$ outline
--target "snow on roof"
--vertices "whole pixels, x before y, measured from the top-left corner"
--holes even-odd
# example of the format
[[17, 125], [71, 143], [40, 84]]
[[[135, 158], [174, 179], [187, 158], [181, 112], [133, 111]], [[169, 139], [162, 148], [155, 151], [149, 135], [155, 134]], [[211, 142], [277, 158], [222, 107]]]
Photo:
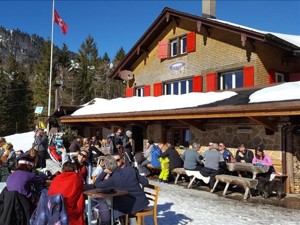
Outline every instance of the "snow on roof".
[[249, 27], [233, 23], [217, 19], [209, 18], [209, 19], [226, 24], [238, 27], [244, 29], [245, 29], [256, 32], [266, 35], [264, 34], [271, 34], [294, 45], [300, 48], [300, 35], [296, 35], [286, 34], [271, 32], [254, 29]]
[[173, 109], [193, 107], [197, 107], [197, 106], [211, 103], [229, 98], [238, 94], [236, 92], [228, 91], [223, 92], [218, 92], [196, 93], [191, 93], [180, 95], [166, 95], [155, 97], [151, 96], [145, 97], [141, 97], [119, 98], [109, 100], [105, 99], [97, 98], [84, 105], [79, 109], [72, 114], [72, 116], [84, 115], [99, 114], [109, 113], [126, 112], [148, 111]]
[[300, 81], [296, 81], [298, 82], [290, 82], [281, 84], [276, 86], [268, 87], [262, 89], [255, 92], [249, 96], [249, 103], [270, 102], [290, 100], [295, 100], [299, 99], [300, 101]]
[[[83, 105], [83, 107], [74, 112], [71, 116], [79, 116], [97, 114], [113, 113], [132, 112], [152, 111], [159, 110], [179, 109], [200, 106], [227, 99], [237, 95], [237, 93], [232, 91], [226, 91], [222, 92], [193, 93], [181, 95], [166, 95], [155, 97], [151, 96], [145, 97], [118, 98], [109, 100], [108, 99], [96, 98], [89, 102]], [[300, 99], [300, 81], [295, 82], [289, 82], [270, 87], [264, 88], [255, 92], [249, 96], [249, 103], [270, 102], [293, 100]]]

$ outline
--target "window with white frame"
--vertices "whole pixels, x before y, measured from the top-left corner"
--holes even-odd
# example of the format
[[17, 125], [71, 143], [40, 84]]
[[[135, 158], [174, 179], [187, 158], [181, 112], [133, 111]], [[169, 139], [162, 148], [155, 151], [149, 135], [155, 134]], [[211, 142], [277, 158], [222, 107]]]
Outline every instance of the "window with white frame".
[[232, 71], [221, 73], [219, 75], [219, 90], [231, 89], [243, 87], [244, 81], [244, 77], [243, 70], [234, 70], [236, 71]]
[[135, 96], [142, 97], [144, 97], [144, 87], [137, 87], [139, 88], [135, 88]]
[[173, 57], [177, 56], [178, 55], [185, 54], [187, 51], [187, 38], [186, 36], [182, 36], [175, 39], [170, 40], [170, 56]]
[[179, 95], [188, 93], [192, 92], [192, 79], [187, 79], [189, 80], [184, 80], [169, 82], [164, 84], [164, 95]]
[[180, 39], [180, 54], [183, 54], [187, 52], [187, 40], [186, 36], [182, 37]]

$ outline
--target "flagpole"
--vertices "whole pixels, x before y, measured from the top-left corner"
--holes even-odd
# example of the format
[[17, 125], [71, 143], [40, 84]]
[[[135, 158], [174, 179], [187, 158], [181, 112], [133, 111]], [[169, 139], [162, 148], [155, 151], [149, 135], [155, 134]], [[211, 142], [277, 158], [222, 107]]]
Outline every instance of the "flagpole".
[[50, 61], [50, 69], [49, 82], [49, 86], [48, 103], [48, 120], [47, 129], [48, 135], [50, 130], [50, 125], [49, 120], [50, 122], [51, 108], [51, 97], [52, 79], [52, 75], [53, 53], [53, 48], [54, 30], [54, 1], [56, 0], [53, 0], [52, 9], [52, 14], [51, 31], [51, 44]]

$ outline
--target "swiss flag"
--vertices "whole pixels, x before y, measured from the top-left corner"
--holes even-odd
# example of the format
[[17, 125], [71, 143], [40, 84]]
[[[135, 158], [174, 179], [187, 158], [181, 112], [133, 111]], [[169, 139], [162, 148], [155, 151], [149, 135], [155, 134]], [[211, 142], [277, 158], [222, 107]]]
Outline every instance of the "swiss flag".
[[68, 32], [68, 27], [67, 25], [59, 15], [55, 9], [54, 11], [54, 22], [58, 24], [60, 27], [64, 35], [65, 34]]

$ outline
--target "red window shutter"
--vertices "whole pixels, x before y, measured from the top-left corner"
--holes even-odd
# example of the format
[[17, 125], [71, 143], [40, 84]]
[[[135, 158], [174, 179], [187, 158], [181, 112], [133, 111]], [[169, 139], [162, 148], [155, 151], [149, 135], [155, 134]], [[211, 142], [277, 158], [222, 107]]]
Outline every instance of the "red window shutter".
[[293, 73], [289, 75], [289, 81], [291, 82], [296, 81], [300, 81], [300, 73]]
[[245, 67], [243, 70], [244, 76], [244, 85], [242, 86], [246, 87], [250, 87], [254, 86], [254, 67], [252, 66], [247, 66], [249, 67]]
[[191, 32], [187, 34], [187, 52], [192, 52], [196, 51], [196, 34], [195, 32]]
[[144, 88], [144, 96], [150, 96], [150, 85], [145, 85]]
[[196, 75], [198, 76], [194, 76], [193, 79], [193, 92], [202, 92], [203, 90], [203, 77], [200, 75]]
[[158, 44], [158, 56], [161, 60], [162, 59], [168, 58], [169, 52], [169, 40], [162, 40], [164, 41], [160, 41]]
[[206, 90], [207, 92], [212, 91], [216, 91], [217, 89], [217, 74], [215, 73], [209, 73], [211, 74], [207, 74], [206, 77]]
[[162, 83], [155, 83], [154, 85], [153, 83], [154, 89], [154, 96], [156, 97], [157, 96], [161, 96], [162, 94]]
[[276, 82], [275, 71], [274, 70], [270, 70], [269, 72], [268, 70], [268, 76], [269, 84], [277, 83]]
[[128, 97], [133, 97], [134, 95], [134, 89], [132, 88], [126, 88], [125, 92], [126, 90], [125, 96]]

